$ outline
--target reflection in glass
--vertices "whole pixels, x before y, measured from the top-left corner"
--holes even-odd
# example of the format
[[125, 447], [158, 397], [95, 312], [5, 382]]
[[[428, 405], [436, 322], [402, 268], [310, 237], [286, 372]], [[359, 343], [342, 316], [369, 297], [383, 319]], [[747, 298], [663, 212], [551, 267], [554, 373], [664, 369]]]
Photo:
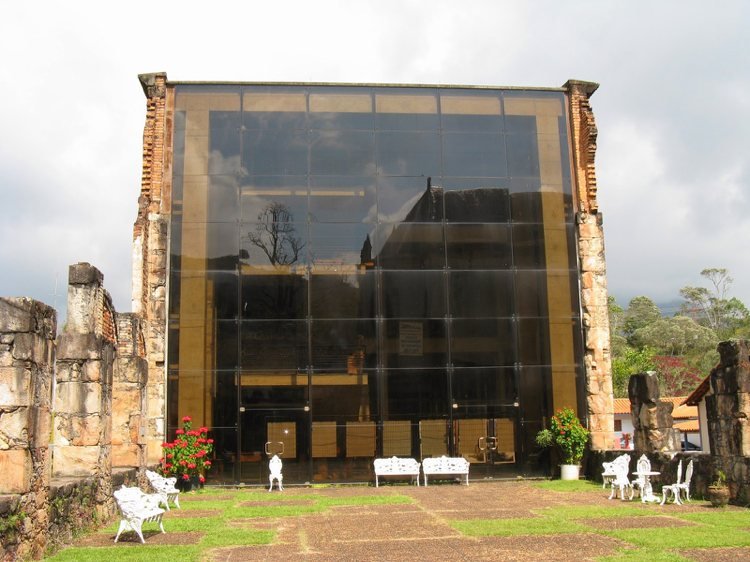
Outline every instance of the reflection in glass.
[[454, 224], [446, 225], [447, 251], [447, 262], [449, 267], [455, 269], [505, 269], [510, 268], [513, 261], [510, 240], [510, 226], [503, 224]]
[[361, 177], [311, 176], [310, 181], [310, 220], [314, 222], [367, 222], [372, 223], [377, 220], [377, 213], [375, 191], [375, 180], [371, 177]]
[[516, 360], [516, 343], [513, 320], [509, 318], [496, 318], [492, 319], [454, 319], [451, 324], [451, 351], [454, 365], [461, 367], [507, 366], [513, 365]]
[[444, 176], [471, 177], [502, 177], [507, 175], [505, 157], [505, 143], [504, 138], [501, 134], [477, 133], [445, 133], [443, 137], [443, 147]]
[[370, 175], [375, 174], [374, 149], [374, 138], [372, 132], [349, 131], [317, 131], [311, 135], [310, 170], [311, 174], [322, 175], [351, 175], [355, 176]]
[[384, 333], [381, 354], [381, 359], [385, 367], [393, 369], [419, 369], [443, 367], [447, 364], [446, 324], [443, 319], [436, 320], [419, 318], [413, 319], [383, 320], [382, 324]]
[[383, 316], [387, 318], [443, 318], [446, 313], [445, 284], [445, 273], [441, 271], [384, 271], [382, 275]]
[[467, 318], [508, 317], [513, 315], [514, 309], [513, 273], [509, 271], [450, 271], [449, 278], [450, 309], [452, 317]]
[[260, 131], [248, 130], [243, 135], [243, 149], [242, 164], [247, 173], [253, 175], [287, 175], [306, 174], [308, 170], [308, 134], [303, 131], [289, 131], [282, 129], [280, 130], [264, 130]]
[[378, 173], [382, 175], [405, 176], [440, 176], [440, 140], [436, 132], [381, 132], [376, 134]]
[[242, 321], [240, 327], [241, 367], [246, 370], [274, 370], [286, 372], [290, 371], [304, 370], [309, 363], [307, 348], [307, 325], [306, 321], [290, 320], [275, 320], [271, 321]]

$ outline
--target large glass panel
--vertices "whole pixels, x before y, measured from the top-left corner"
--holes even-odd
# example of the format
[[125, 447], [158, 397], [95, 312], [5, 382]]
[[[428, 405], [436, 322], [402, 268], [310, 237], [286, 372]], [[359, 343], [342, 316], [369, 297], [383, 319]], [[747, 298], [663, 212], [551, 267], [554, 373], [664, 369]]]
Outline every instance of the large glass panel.
[[294, 222], [304, 223], [307, 218], [308, 188], [306, 176], [256, 176], [243, 179], [240, 192], [241, 200], [241, 217], [244, 222]]
[[469, 223], [475, 222], [484, 223], [491, 223], [506, 222], [510, 219], [509, 200], [509, 195], [506, 185], [508, 179], [498, 178], [445, 178], [445, 217], [448, 222]]
[[514, 307], [513, 275], [511, 271], [450, 271], [449, 278], [450, 312], [453, 317], [468, 318], [508, 317], [513, 315]]
[[241, 313], [244, 319], [304, 319], [307, 315], [308, 307], [307, 302], [308, 282], [304, 275], [292, 273], [259, 271], [242, 275]]
[[365, 130], [372, 130], [374, 126], [374, 117], [372, 111], [372, 96], [365, 88], [348, 89], [312, 88], [309, 97], [310, 112], [309, 117], [310, 127], [314, 129]]
[[463, 417], [475, 417], [480, 413], [488, 417], [514, 417], [518, 395], [514, 367], [494, 367], [490, 368], [455, 368], [452, 375], [452, 389], [453, 399], [459, 414]]
[[371, 223], [377, 220], [375, 181], [373, 177], [358, 177], [312, 176], [310, 180], [310, 219], [314, 222], [362, 222]]
[[509, 318], [498, 318], [494, 319], [454, 319], [451, 323], [451, 351], [453, 364], [458, 367], [510, 366], [516, 362], [514, 321]]
[[518, 320], [519, 356], [519, 360], [522, 365], [550, 365], [550, 344], [549, 325], [550, 323], [548, 318], [521, 318]]
[[467, 90], [441, 92], [440, 100], [441, 106], [441, 125], [443, 130], [450, 131], [483, 132], [500, 132], [503, 127], [500, 100], [496, 92], [480, 92]]
[[307, 226], [303, 223], [294, 223], [289, 220], [290, 214], [283, 209], [275, 207], [265, 215], [266, 221], [257, 223], [247, 223], [240, 225], [241, 239], [241, 249], [240, 260], [243, 272], [283, 272], [298, 271], [308, 263], [308, 253]]
[[404, 419], [431, 419], [447, 416], [450, 410], [448, 391], [447, 373], [445, 369], [428, 369], [426, 370], [388, 370], [384, 372], [387, 401], [384, 417], [391, 420]]
[[381, 352], [381, 359], [385, 367], [392, 369], [419, 369], [443, 367], [447, 364], [447, 348], [445, 319], [438, 320], [418, 318], [414, 319], [387, 320], [383, 321], [383, 348]]
[[213, 175], [235, 175], [241, 172], [241, 147], [240, 143], [241, 115], [239, 111], [217, 111], [209, 112], [210, 128], [208, 174]]
[[340, 373], [357, 372], [361, 365], [370, 366], [374, 364], [375, 344], [375, 321], [367, 319], [350, 320], [339, 319], [335, 320], [312, 320], [312, 363], [316, 370], [329, 371]]
[[429, 189], [431, 185], [441, 186], [440, 178], [432, 176], [432, 185], [428, 177], [387, 177], [379, 176], [377, 187], [378, 216], [380, 221], [385, 223], [406, 222], [438, 222], [443, 220], [443, 199], [441, 191], [434, 189]]
[[244, 321], [240, 323], [241, 366], [243, 370], [296, 372], [303, 371], [309, 363], [308, 357], [307, 334], [307, 322], [296, 320], [286, 321]]
[[547, 298], [547, 275], [545, 270], [516, 270], [514, 275], [515, 277], [515, 299], [517, 314], [521, 317], [544, 317], [548, 316]]
[[506, 269], [511, 267], [512, 261], [510, 226], [503, 224], [461, 224], [455, 223], [446, 225], [447, 251], [447, 259], [448, 267], [455, 269]]
[[517, 268], [542, 269], [546, 266], [545, 255], [545, 233], [543, 224], [513, 224], [513, 253], [514, 263]]
[[275, 130], [282, 130], [305, 129], [307, 125], [307, 104], [304, 89], [296, 87], [252, 86], [243, 88], [243, 125], [248, 129]]
[[182, 223], [181, 230], [182, 244], [181, 269], [186, 270], [198, 271], [203, 270], [236, 270], [239, 252], [239, 236], [237, 224], [233, 223]]
[[440, 152], [440, 139], [436, 132], [389, 132], [376, 133], [377, 153], [377, 170], [380, 175], [434, 177], [441, 175]]
[[507, 175], [505, 152], [505, 138], [499, 132], [495, 134], [489, 133], [444, 133], [442, 146], [443, 154], [444, 176], [479, 177], [502, 177]]
[[239, 327], [237, 321], [233, 320], [220, 320], [215, 323], [215, 362], [214, 366], [217, 370], [232, 371], [239, 365]]
[[310, 173], [318, 175], [345, 175], [358, 176], [375, 174], [374, 147], [374, 137], [372, 132], [362, 131], [332, 131], [314, 131], [311, 135]]
[[375, 239], [377, 245], [373, 248], [377, 263], [382, 269], [442, 269], [445, 265], [445, 251], [443, 226], [440, 224], [401, 223], [399, 224], [381, 224]]
[[248, 130], [243, 133], [243, 154], [242, 159], [243, 169], [252, 175], [289, 175], [306, 174], [308, 170], [308, 133], [304, 131], [291, 131], [284, 129], [277, 130]]
[[446, 314], [445, 281], [445, 273], [441, 271], [384, 271], [382, 275], [383, 315], [387, 318], [442, 318]]
[[372, 318], [376, 317], [375, 302], [375, 272], [371, 270], [357, 269], [355, 270], [338, 272], [330, 271], [317, 271], [312, 274], [310, 284], [310, 313], [313, 318]]
[[511, 194], [511, 216], [514, 223], [539, 223], [543, 222], [543, 216], [541, 195], [538, 191], [538, 185], [520, 185], [517, 181], [513, 187], [524, 191], [518, 191]]
[[375, 89], [376, 128], [383, 130], [409, 130], [413, 131], [426, 130], [437, 130], [439, 123], [437, 111], [437, 99], [434, 90], [422, 89]]
[[237, 176], [233, 175], [215, 175], [209, 177], [208, 188], [208, 212], [205, 220], [212, 222], [233, 222], [238, 220], [240, 216], [239, 195], [239, 185]]

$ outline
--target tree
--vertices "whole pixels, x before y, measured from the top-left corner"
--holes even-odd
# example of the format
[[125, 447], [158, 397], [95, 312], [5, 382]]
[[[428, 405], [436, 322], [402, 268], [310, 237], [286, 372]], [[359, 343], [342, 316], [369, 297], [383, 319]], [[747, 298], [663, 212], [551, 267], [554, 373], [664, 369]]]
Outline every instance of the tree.
[[623, 323], [623, 332], [630, 345], [633, 345], [633, 338], [636, 331], [657, 321], [662, 317], [660, 310], [657, 306], [650, 298], [643, 296], [637, 296], [631, 300], [624, 314]]
[[621, 335], [624, 318], [624, 309], [616, 302], [615, 297], [610, 295], [608, 298], [608, 308], [610, 335], [610, 351], [613, 356], [619, 355], [627, 344], [625, 337]]
[[738, 331], [746, 328], [750, 319], [750, 313], [743, 303], [735, 298], [727, 298], [733, 279], [726, 268], [709, 268], [701, 270], [701, 276], [708, 280], [711, 288], [687, 286], [680, 289], [680, 294], [685, 300], [682, 306], [683, 313], [692, 318], [702, 325], [712, 329], [718, 336], [720, 340], [728, 339]]
[[630, 375], [656, 370], [656, 365], [653, 360], [653, 350], [646, 347], [639, 349], [630, 347], [626, 347], [620, 355], [612, 358], [613, 393], [616, 398], [624, 398], [628, 396], [628, 386]]
[[671, 318], [660, 318], [654, 322], [644, 326], [633, 333], [632, 340], [640, 347], [650, 347], [660, 354], [672, 356], [679, 356], [696, 353], [702, 353], [716, 346], [719, 340], [713, 330], [700, 325], [691, 318], [684, 316], [676, 316]]

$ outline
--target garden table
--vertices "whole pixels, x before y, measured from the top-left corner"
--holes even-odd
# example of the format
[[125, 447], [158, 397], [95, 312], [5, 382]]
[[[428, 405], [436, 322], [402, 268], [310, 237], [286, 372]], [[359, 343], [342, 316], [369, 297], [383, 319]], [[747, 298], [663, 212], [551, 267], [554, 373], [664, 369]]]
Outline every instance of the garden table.
[[657, 471], [652, 471], [634, 471], [633, 474], [643, 481], [641, 488], [641, 498], [642, 502], [659, 502], [662, 500], [654, 495], [651, 481], [651, 477], [660, 475], [661, 473]]

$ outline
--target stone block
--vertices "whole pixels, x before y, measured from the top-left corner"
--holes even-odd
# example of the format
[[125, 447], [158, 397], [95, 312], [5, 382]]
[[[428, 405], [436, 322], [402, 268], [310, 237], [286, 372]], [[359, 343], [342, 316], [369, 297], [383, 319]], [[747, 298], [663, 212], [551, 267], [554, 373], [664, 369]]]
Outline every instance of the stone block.
[[82, 380], [88, 382], [93, 382], [100, 381], [102, 377], [102, 360], [89, 360], [84, 362], [82, 366]]
[[100, 413], [102, 405], [102, 386], [98, 383], [70, 382], [57, 384], [57, 390], [55, 406], [55, 410], [60, 413], [79, 414], [87, 414]]
[[71, 333], [65, 333], [59, 338], [57, 352], [57, 358], [60, 360], [101, 359], [102, 355], [102, 351], [106, 341], [92, 333], [75, 334]]
[[97, 268], [86, 262], [80, 262], [69, 266], [69, 274], [68, 283], [74, 285], [87, 285], [91, 284], [102, 285], [104, 277], [102, 273]]
[[53, 458], [53, 476], [89, 476], [98, 471], [100, 448], [97, 446], [59, 446], [55, 448]]
[[145, 385], [148, 379], [148, 363], [144, 358], [136, 357], [118, 357], [115, 362], [114, 371], [114, 381], [121, 383], [130, 383], [140, 385]]
[[628, 393], [631, 404], [648, 403], [653, 403], [660, 398], [658, 380], [655, 372], [647, 372], [632, 375], [629, 380]]
[[48, 446], [50, 438], [52, 414], [51, 409], [49, 405], [40, 405], [31, 409], [29, 416], [29, 440], [31, 448], [44, 448]]
[[55, 419], [55, 435], [56, 443], [71, 446], [92, 446], [99, 445], [102, 432], [103, 432], [102, 419], [98, 416], [57, 416]]
[[0, 297], [0, 332], [30, 332], [32, 329], [32, 300], [25, 298], [14, 298]]
[[130, 445], [114, 446], [112, 448], [112, 463], [113, 467], [136, 467], [140, 466], [141, 452], [141, 448], [135, 444], [128, 444]]
[[32, 396], [31, 381], [31, 372], [23, 367], [0, 367], [0, 406], [26, 406], [30, 405]]
[[29, 451], [24, 449], [6, 450], [0, 451], [0, 474], [2, 474], [2, 478], [0, 478], [0, 494], [21, 494], [29, 491], [32, 471], [32, 464]]
[[19, 407], [12, 410], [0, 411], [0, 440], [8, 445], [5, 447], [0, 444], [0, 448], [24, 448], [29, 446], [29, 419], [30, 407]]

